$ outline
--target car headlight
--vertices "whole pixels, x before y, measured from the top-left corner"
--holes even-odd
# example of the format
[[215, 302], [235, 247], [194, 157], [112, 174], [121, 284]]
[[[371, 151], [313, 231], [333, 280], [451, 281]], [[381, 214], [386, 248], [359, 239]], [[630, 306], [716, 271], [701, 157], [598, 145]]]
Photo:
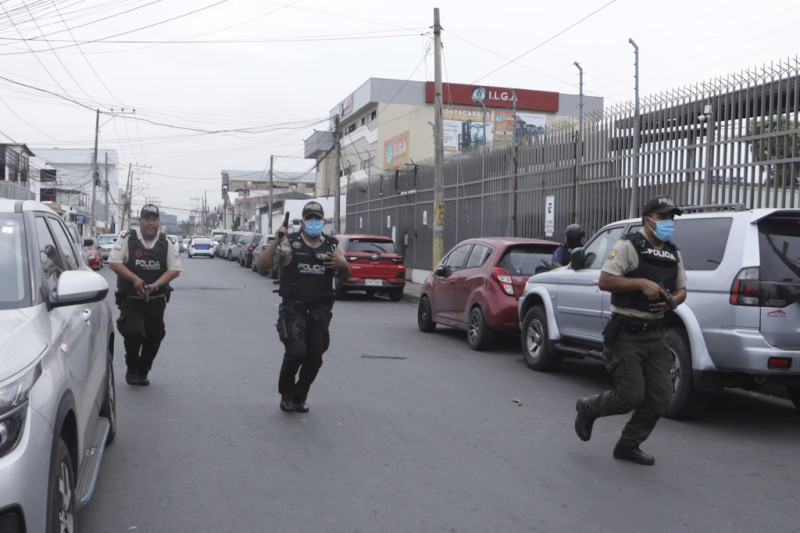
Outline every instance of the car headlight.
[[41, 364], [37, 364], [34, 368], [9, 384], [0, 387], [0, 457], [4, 456], [13, 450], [17, 445], [23, 432], [29, 400], [30, 391], [42, 372]]

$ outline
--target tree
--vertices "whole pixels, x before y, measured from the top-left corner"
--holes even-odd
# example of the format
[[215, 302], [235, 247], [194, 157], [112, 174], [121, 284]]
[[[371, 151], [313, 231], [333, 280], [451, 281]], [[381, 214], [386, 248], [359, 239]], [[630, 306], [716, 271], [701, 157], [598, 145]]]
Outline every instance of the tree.
[[749, 127], [748, 136], [756, 138], [748, 141], [754, 161], [760, 163], [760, 167], [768, 176], [768, 184], [778, 186], [790, 186], [791, 180], [800, 177], [800, 135], [797, 131], [797, 124], [782, 117], [778, 120], [775, 116], [752, 120]]
[[193, 226], [192, 222], [187, 220], [180, 223], [180, 230], [182, 235], [186, 238], [190, 238], [193, 233]]

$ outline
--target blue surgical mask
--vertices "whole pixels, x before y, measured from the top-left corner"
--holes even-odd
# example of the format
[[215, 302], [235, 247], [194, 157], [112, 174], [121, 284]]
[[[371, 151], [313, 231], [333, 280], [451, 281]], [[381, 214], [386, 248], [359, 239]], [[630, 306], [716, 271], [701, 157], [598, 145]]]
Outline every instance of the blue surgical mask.
[[304, 221], [305, 233], [310, 237], [318, 237], [322, 232], [324, 224], [324, 221], [319, 219], [312, 219]]
[[674, 220], [662, 220], [656, 221], [650, 217], [646, 217], [649, 218], [656, 223], [657, 227], [655, 231], [653, 232], [656, 237], [662, 241], [669, 241], [672, 236], [674, 232]]

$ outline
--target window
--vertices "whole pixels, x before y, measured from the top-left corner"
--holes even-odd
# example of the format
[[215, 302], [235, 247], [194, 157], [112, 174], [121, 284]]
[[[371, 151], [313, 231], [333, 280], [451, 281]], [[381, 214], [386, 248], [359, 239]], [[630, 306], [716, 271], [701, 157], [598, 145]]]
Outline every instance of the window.
[[675, 231], [671, 240], [680, 250], [685, 270], [715, 270], [721, 262], [726, 248], [732, 223], [732, 217], [714, 218], [682, 219], [675, 217]]
[[506, 269], [511, 275], [518, 276], [531, 276], [539, 271], [548, 270], [556, 247], [528, 246], [517, 246], [508, 250], [498, 265], [498, 267]]
[[759, 222], [759, 247], [761, 263], [760, 270], [760, 277], [761, 281], [779, 282], [784, 285], [784, 290], [788, 293], [790, 284], [800, 284], [800, 219], [787, 217], [776, 217]]
[[55, 218], [48, 217], [47, 222], [56, 241], [62, 257], [65, 261], [65, 270], [77, 270], [79, 263], [76, 256], [73, 244], [74, 240], [69, 235], [62, 224]]
[[492, 251], [492, 249], [486, 246], [476, 244], [473, 249], [466, 264], [466, 268], [476, 268], [482, 266], [488, 258]]
[[65, 270], [64, 266], [65, 264], [59, 253], [54, 240], [43, 217], [36, 217], [36, 224], [40, 254], [40, 259], [44, 275], [44, 281], [46, 285], [47, 292], [51, 294], [55, 293], [59, 276]]
[[606, 230], [597, 236], [585, 249], [585, 255], [587, 262], [583, 268], [596, 269], [601, 269], [612, 248], [622, 235], [624, 228], [623, 226], [617, 226]]
[[0, 309], [10, 309], [29, 306], [29, 293], [27, 251], [24, 245], [21, 214], [5, 214], [0, 219]]
[[472, 244], [467, 244], [458, 247], [451, 252], [445, 260], [444, 264], [447, 268], [448, 272], [453, 272], [465, 268], [466, 263], [473, 246]]
[[371, 253], [386, 254], [392, 254], [396, 253], [394, 242], [390, 240], [386, 241], [382, 240], [368, 239], [347, 239], [344, 244], [344, 251], [349, 252]]

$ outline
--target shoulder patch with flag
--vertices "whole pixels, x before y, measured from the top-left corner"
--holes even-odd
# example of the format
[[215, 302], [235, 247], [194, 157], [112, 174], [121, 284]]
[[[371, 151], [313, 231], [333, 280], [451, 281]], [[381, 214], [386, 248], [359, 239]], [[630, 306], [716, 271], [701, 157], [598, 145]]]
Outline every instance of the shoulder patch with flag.
[[607, 259], [611, 260], [616, 256], [617, 252], [615, 249], [612, 249], [609, 254], [607, 258]]

